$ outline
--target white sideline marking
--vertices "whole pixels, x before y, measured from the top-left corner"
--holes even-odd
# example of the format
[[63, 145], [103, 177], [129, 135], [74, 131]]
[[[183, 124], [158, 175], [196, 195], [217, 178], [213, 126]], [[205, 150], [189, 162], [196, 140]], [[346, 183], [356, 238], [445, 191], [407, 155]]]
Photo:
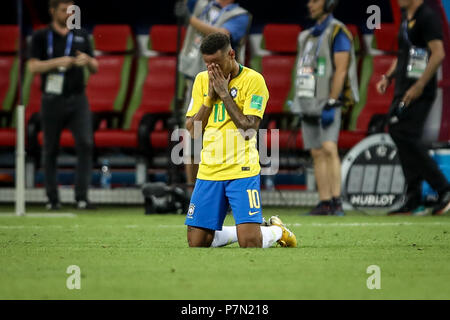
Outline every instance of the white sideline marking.
[[[286, 226], [291, 227], [380, 227], [401, 226], [421, 225], [424, 226], [443, 225], [447, 226], [450, 225], [450, 222], [406, 222], [378, 223], [373, 223], [307, 223], [303, 224], [299, 223], [287, 223]], [[185, 228], [185, 225], [159, 225], [155, 226], [145, 226], [146, 228], [150, 228], [154, 227], [159, 228]]]
[[63, 226], [59, 225], [55, 225], [37, 226], [30, 226], [20, 225], [17, 225], [13, 226], [0, 226], [0, 229], [22, 229], [27, 228], [36, 229], [53, 228], [63, 228]]
[[300, 227], [306, 226], [317, 227], [378, 227], [401, 226], [422, 225], [422, 226], [429, 225], [450, 225], [450, 222], [420, 222], [422, 223], [416, 222], [392, 222], [380, 223], [374, 222], [376, 223], [320, 223], [302, 224], [300, 223], [286, 224], [287, 226]]
[[[77, 217], [77, 215], [73, 213], [29, 213], [24, 216], [19, 217], [21, 218], [23, 217], [36, 218], [72, 218]], [[18, 217], [16, 214], [12, 213], [7, 213], [5, 214], [0, 214], [0, 218], [3, 217]]]
[[[378, 223], [313, 223], [309, 224], [293, 223], [287, 223], [286, 226], [291, 227], [380, 227], [403, 226], [410, 226], [414, 225], [427, 226], [450, 226], [450, 222], [406, 222]], [[82, 226], [77, 224], [72, 226], [52, 225], [41, 226], [25, 225], [3, 226], [0, 225], [0, 229], [5, 229], [42, 228], [66, 228], [93, 227], [88, 225]], [[176, 229], [181, 228], [186, 228], [186, 226], [182, 224], [178, 224], [174, 225], [126, 225], [122, 227], [129, 229], [144, 228], [168, 228], [168, 229], [172, 228]], [[114, 225], [103, 225], [103, 227], [111, 228], [116, 227], [121, 227]], [[6, 215], [0, 215], [1, 217]]]

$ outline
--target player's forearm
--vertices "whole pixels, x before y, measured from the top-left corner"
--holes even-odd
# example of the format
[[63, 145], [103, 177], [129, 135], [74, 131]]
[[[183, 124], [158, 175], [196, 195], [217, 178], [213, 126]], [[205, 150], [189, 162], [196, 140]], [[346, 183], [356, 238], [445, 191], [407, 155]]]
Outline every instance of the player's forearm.
[[46, 73], [53, 70], [58, 68], [60, 65], [58, 57], [53, 59], [51, 59], [43, 61], [42, 60], [34, 59], [29, 60], [27, 64], [28, 68], [31, 73]]
[[229, 94], [221, 98], [229, 115], [231, 119], [238, 129], [243, 129], [241, 130], [246, 131], [250, 129], [257, 130], [259, 126], [259, 123], [254, 121], [254, 117], [246, 116], [242, 112], [237, 106], [235, 102]]
[[[202, 105], [202, 106], [197, 114], [196, 114], [192, 117], [187, 118], [186, 123], [186, 128], [189, 132], [192, 138], [196, 139], [197, 138], [201, 135], [205, 128], [212, 110], [212, 105], [211, 107], [204, 105]], [[201, 123], [201, 131], [197, 129], [198, 130], [195, 130], [196, 126], [194, 125], [197, 123]]]
[[228, 29], [215, 27], [206, 23], [205, 23], [196, 17], [192, 16], [190, 20], [190, 24], [201, 33], [208, 35], [212, 33], [220, 32], [229, 35], [229, 31], [227, 30]]
[[398, 59], [396, 59], [398, 58], [394, 59], [389, 69], [385, 74], [386, 77], [390, 80], [394, 77], [396, 72]]
[[347, 71], [345, 70], [336, 70], [335, 74], [333, 75], [332, 82], [332, 87], [330, 93], [329, 98], [337, 100], [340, 96], [343, 90], [345, 82], [347, 75]]
[[94, 74], [98, 72], [98, 68], [99, 66], [98, 61], [94, 58], [91, 57], [88, 63], [88, 69], [90, 73]]

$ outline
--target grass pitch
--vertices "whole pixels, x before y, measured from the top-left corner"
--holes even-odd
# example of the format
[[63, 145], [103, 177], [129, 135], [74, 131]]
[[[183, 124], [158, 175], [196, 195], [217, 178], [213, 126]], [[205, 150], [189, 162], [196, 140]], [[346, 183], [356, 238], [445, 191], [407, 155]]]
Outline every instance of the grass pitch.
[[[14, 217], [12, 207], [0, 207], [0, 299], [284, 299], [450, 299], [450, 217], [403, 217], [365, 216], [350, 212], [346, 217], [309, 217], [299, 215], [306, 210], [264, 208], [265, 218], [277, 213], [297, 236], [299, 248], [241, 249], [236, 245], [222, 248], [192, 249], [187, 247], [184, 215], [159, 215], [145, 216], [142, 208], [103, 208], [90, 212], [79, 212], [67, 207], [62, 211], [76, 214], [50, 217], [42, 217], [31, 212], [45, 212], [42, 207], [31, 208], [28, 217]], [[81, 269], [81, 289], [70, 290], [66, 287], [67, 267], [75, 264]], [[381, 289], [369, 290], [367, 286], [367, 268], [372, 265], [380, 266]], [[233, 224], [233, 218], [228, 216], [225, 225]]]

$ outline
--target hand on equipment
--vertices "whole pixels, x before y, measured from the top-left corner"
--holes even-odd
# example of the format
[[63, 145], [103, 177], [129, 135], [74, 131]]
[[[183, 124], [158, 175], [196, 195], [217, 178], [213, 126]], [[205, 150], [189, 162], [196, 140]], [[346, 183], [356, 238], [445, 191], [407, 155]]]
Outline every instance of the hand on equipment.
[[327, 128], [329, 126], [334, 122], [335, 116], [335, 108], [340, 106], [341, 105], [337, 101], [333, 99], [329, 99], [327, 103], [324, 107], [322, 111], [321, 118], [321, 123], [323, 128]]
[[409, 106], [411, 102], [412, 102], [418, 98], [423, 94], [424, 87], [418, 82], [415, 83], [417, 84], [415, 84], [407, 91], [402, 100], [405, 104], [405, 106]]

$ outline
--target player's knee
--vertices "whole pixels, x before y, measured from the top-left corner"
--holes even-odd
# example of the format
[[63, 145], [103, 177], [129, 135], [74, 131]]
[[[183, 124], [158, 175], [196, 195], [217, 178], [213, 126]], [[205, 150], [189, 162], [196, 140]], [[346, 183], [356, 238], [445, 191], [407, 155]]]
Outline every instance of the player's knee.
[[262, 246], [262, 239], [261, 235], [260, 235], [254, 234], [256, 235], [250, 235], [242, 236], [242, 235], [238, 238], [239, 246], [242, 248], [261, 248]]
[[213, 239], [213, 235], [207, 234], [200, 232], [194, 228], [188, 226], [187, 235], [187, 239], [189, 247], [194, 248], [205, 248], [210, 247]]
[[205, 248], [210, 247], [210, 242], [209, 244], [203, 239], [193, 239], [188, 236], [188, 243], [189, 247], [194, 248]]
[[322, 148], [315, 148], [310, 150], [311, 155], [313, 158], [313, 159], [317, 160], [322, 158], [326, 155], [325, 154]]
[[336, 143], [332, 142], [324, 142], [322, 146], [322, 150], [323, 154], [327, 157], [336, 157], [338, 156], [338, 152]]

